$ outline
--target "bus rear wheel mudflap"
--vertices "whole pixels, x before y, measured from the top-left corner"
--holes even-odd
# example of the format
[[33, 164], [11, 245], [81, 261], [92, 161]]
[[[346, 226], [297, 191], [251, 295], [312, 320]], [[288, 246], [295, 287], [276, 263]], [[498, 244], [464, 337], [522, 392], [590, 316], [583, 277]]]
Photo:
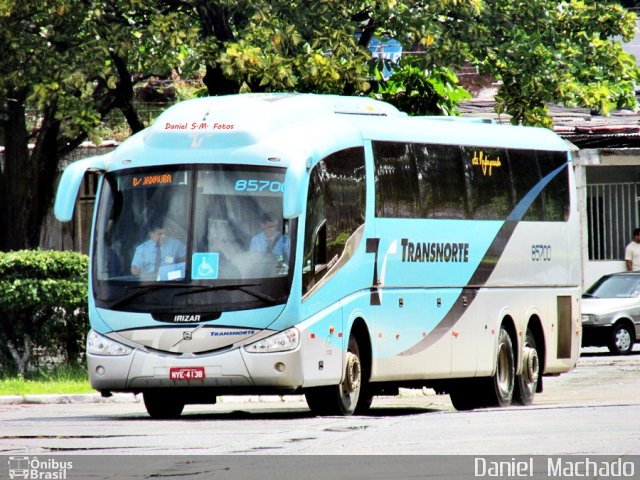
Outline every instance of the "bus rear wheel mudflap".
[[315, 388], [308, 390], [305, 395], [310, 410], [316, 415], [351, 415], [355, 413], [362, 413], [368, 409], [371, 403], [372, 396], [363, 375], [363, 368], [360, 356], [360, 351], [356, 337], [351, 334], [345, 361], [345, 367], [344, 378], [339, 385]]

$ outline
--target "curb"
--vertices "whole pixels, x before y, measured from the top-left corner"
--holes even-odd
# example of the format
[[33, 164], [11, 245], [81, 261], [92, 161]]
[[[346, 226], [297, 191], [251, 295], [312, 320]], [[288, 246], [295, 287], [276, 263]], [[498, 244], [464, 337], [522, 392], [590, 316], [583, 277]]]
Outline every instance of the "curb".
[[[87, 393], [81, 394], [5, 395], [0, 395], [0, 405], [35, 405], [81, 403], [142, 403], [142, 395], [135, 395], [131, 393], [115, 393], [110, 397], [106, 398], [98, 393]], [[304, 395], [222, 395], [217, 398], [217, 403], [274, 403], [297, 402], [305, 402]], [[401, 388], [399, 398], [406, 397], [419, 397], [435, 395], [434, 392], [428, 389], [409, 389]]]
[[[103, 397], [98, 393], [91, 394], [39, 394], [17, 395], [6, 395], [0, 396], [0, 405], [37, 404], [69, 404], [92, 403], [142, 403], [142, 396], [129, 393], [116, 393], [107, 398]], [[217, 403], [272, 403], [295, 402], [304, 402], [304, 395], [240, 395], [236, 396], [217, 396]], [[407, 389], [401, 388], [399, 397], [427, 396], [436, 395], [432, 391], [425, 389]]]
[[[129, 393], [116, 393], [112, 396], [107, 398], [103, 397], [98, 393], [93, 394], [48, 394], [8, 395], [0, 396], [0, 405], [37, 404], [64, 404], [97, 403], [142, 403], [142, 396]], [[293, 395], [283, 396], [273, 395], [267, 396], [245, 395], [243, 396], [221, 396], [217, 397], [217, 403], [272, 403], [295, 402], [304, 401], [303, 395]]]

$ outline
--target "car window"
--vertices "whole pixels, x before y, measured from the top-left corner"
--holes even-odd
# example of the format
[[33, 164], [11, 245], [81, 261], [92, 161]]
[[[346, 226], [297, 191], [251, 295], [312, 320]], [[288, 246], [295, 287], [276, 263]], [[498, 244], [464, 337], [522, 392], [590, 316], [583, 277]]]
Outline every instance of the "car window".
[[616, 276], [604, 277], [597, 282], [586, 292], [587, 296], [599, 298], [628, 298], [640, 295], [640, 276], [634, 276]]

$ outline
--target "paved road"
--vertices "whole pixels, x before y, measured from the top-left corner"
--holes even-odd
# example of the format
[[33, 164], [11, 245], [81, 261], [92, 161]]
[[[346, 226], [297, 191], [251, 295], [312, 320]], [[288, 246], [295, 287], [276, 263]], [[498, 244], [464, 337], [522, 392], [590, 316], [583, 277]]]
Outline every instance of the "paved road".
[[362, 455], [452, 455], [546, 455], [579, 454], [640, 455], [640, 345], [633, 354], [626, 357], [609, 356], [605, 350], [591, 349], [581, 358], [577, 370], [559, 377], [545, 377], [545, 392], [538, 395], [533, 406], [458, 412], [452, 408], [448, 396], [435, 395], [434, 391], [404, 391], [400, 397], [375, 398], [371, 415], [348, 417], [315, 417], [310, 414], [302, 397], [251, 397], [242, 401], [227, 397], [214, 406], [187, 406], [182, 419], [169, 421], [152, 420], [146, 414], [143, 404], [132, 396], [120, 397], [108, 402], [86, 402], [0, 404], [0, 454], [11, 455], [81, 454], [226, 455], [256, 454], [331, 455], [357, 454]]

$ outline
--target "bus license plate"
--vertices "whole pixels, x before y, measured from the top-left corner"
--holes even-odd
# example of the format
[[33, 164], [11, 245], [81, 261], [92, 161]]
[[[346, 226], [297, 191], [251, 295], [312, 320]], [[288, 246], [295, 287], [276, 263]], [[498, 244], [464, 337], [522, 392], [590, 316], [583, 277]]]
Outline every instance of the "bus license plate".
[[185, 381], [193, 380], [197, 381], [200, 380], [204, 380], [205, 376], [205, 367], [182, 367], [178, 368], [170, 368], [170, 380]]

